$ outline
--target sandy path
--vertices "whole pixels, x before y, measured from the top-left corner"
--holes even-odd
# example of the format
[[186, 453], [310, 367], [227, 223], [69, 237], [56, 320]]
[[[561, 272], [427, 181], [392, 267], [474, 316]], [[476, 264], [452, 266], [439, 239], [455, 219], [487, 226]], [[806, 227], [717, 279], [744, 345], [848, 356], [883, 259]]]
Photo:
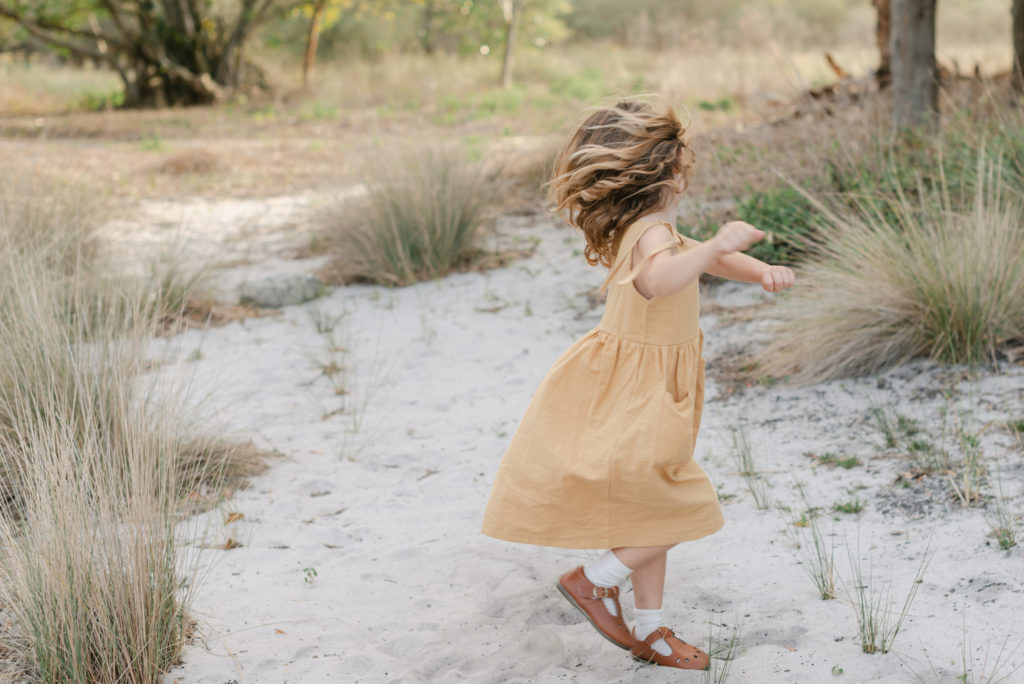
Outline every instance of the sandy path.
[[[214, 563], [193, 602], [203, 637], [164, 680], [190, 683], [259, 682], [659, 682], [700, 677], [639, 665], [597, 635], [552, 587], [558, 574], [596, 553], [512, 545], [479, 534], [482, 513], [499, 459], [542, 374], [569, 344], [596, 324], [600, 315], [585, 295], [602, 277], [578, 256], [579, 240], [569, 232], [542, 225], [520, 231], [541, 241], [534, 257], [489, 273], [459, 275], [401, 290], [353, 286], [274, 318], [256, 319], [168, 339], [162, 354], [202, 357], [189, 362], [232, 435], [278, 449], [285, 456], [227, 504], [245, 519], [225, 526], [220, 511], [205, 515], [211, 544], [231, 536], [244, 544], [239, 549], [202, 551]], [[1008, 634], [1024, 637], [1024, 556], [1019, 546], [1006, 553], [995, 548], [982, 510], [959, 508], [936, 481], [929, 499], [922, 484], [904, 492], [892, 485], [905, 460], [879, 454], [880, 435], [869, 417], [871, 403], [895, 407], [937, 434], [946, 372], [920, 362], [894, 370], [879, 389], [877, 379], [829, 383], [808, 389], [757, 388], [721, 400], [711, 379], [698, 456], [725, 497], [726, 526], [720, 533], [671, 551], [666, 594], [667, 615], [684, 638], [707, 645], [709, 610], [716, 623], [730, 625], [742, 614], [741, 647], [729, 682], [879, 682], [956, 681], [964, 619], [977, 663], [991, 645], [990, 662]], [[825, 513], [821, 525], [835, 534], [838, 571], [850, 587], [846, 543], [859, 544], [879, 580], [893, 580], [894, 601], [901, 604], [929, 542], [933, 558], [893, 653], [862, 655], [853, 610], [842, 601], [819, 601], [786, 531], [799, 506], [793, 480], [804, 482], [811, 502], [825, 508], [856, 495], [866, 504], [861, 516]], [[963, 404], [973, 406], [978, 423], [1024, 416], [1024, 367], [986, 374]], [[729, 456], [730, 424], [744, 418], [759, 466], [767, 471], [774, 503], [792, 507], [793, 514], [756, 510]], [[317, 366], [327, 357], [327, 341], [315, 329], [312, 313], [345, 315], [334, 335], [349, 351], [349, 394], [340, 398]], [[1007, 432], [992, 428], [982, 435], [985, 455], [1003, 462], [1004, 485], [1018, 514], [1024, 509], [1020, 491], [1024, 468]], [[727, 324], [710, 315], [703, 319], [709, 368], [724, 349], [763, 336], [762, 323]], [[754, 287], [729, 285], [707, 295], [724, 306], [747, 306], [761, 297]], [[864, 464], [848, 470], [816, 464], [804, 452], [856, 454]], [[1024, 647], [1009, 660], [1024, 664]]]

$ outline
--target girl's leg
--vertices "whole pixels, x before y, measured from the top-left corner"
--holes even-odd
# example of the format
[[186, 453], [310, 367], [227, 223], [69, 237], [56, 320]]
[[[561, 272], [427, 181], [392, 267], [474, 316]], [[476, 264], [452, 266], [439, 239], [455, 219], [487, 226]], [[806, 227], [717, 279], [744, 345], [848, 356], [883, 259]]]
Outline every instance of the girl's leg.
[[662, 608], [662, 602], [666, 570], [667, 548], [665, 548], [641, 565], [634, 567], [631, 576], [631, 581], [634, 591], [635, 606], [639, 609], [658, 609]]
[[[616, 556], [628, 558], [624, 563], [640, 561], [639, 565], [632, 565], [631, 581], [634, 590], [636, 629], [637, 638], [643, 640], [663, 624], [662, 603], [666, 570], [667, 552], [673, 545], [656, 547], [633, 547], [613, 550]], [[659, 639], [651, 645], [662, 656], [668, 656], [672, 651], [671, 646], [663, 639]]]

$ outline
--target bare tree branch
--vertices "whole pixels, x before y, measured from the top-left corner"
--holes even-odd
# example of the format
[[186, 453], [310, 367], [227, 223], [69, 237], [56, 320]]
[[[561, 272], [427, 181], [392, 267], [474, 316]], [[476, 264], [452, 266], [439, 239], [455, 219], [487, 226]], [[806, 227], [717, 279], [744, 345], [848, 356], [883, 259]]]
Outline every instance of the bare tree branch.
[[[46, 29], [5, 5], [0, 4], [0, 16], [8, 18], [16, 22], [32, 35], [42, 41], [51, 45], [67, 49], [75, 53], [85, 55], [100, 61], [111, 62], [112, 58], [110, 54], [104, 54], [98, 48], [85, 44], [70, 41], [52, 34]], [[87, 34], [94, 41], [95, 37]]]
[[113, 0], [102, 0], [104, 5], [110, 14], [114, 23], [126, 39], [129, 38], [129, 33], [115, 1]]
[[0, 15], [8, 17], [30, 30], [30, 24], [36, 28], [48, 31], [54, 31], [74, 36], [88, 39], [92, 41], [99, 39], [125, 50], [126, 45], [116, 38], [105, 34], [97, 34], [90, 30], [78, 29], [36, 17], [30, 18], [26, 15], [0, 3]]

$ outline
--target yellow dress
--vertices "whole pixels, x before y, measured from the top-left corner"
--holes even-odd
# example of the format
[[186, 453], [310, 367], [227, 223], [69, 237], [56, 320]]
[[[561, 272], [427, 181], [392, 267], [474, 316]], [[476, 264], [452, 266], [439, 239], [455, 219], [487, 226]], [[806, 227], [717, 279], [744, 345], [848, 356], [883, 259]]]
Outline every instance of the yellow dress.
[[[625, 230], [609, 275], [610, 285], [602, 322], [565, 351], [542, 380], [500, 464], [485, 512], [482, 531], [489, 536], [509, 541], [557, 547], [599, 549], [670, 544], [703, 537], [720, 529], [724, 523], [715, 488], [694, 458], [703, 402], [704, 384], [703, 333], [699, 325], [699, 282], [669, 297], [644, 299], [631, 282], [650, 255], [624, 279], [612, 279], [629, 261], [636, 241], [653, 223], [642, 219]], [[655, 251], [677, 246], [673, 241]]]

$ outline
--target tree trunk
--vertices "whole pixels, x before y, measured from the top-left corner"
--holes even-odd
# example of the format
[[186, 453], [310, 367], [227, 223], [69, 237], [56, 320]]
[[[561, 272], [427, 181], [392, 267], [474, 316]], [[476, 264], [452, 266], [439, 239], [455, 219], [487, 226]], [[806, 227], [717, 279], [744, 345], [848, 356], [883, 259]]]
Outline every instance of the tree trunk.
[[516, 45], [518, 25], [526, 0], [505, 0], [509, 3], [510, 9], [506, 16], [507, 28], [501, 78], [502, 88], [510, 88], [513, 84], [514, 50]]
[[1014, 54], [1014, 59], [1013, 82], [1015, 89], [1019, 92], [1024, 92], [1024, 0], [1013, 0], [1012, 11], [1012, 34]]
[[[35, 39], [77, 57], [86, 57], [108, 65], [119, 74], [125, 89], [124, 105], [128, 107], [151, 107], [206, 104], [222, 100], [242, 85], [246, 73], [260, 74], [242, 59], [243, 47], [255, 28], [273, 6], [275, 0], [236, 0], [229, 5], [238, 8], [237, 14], [223, 21], [224, 14], [212, 16], [211, 3], [192, 0], [162, 0], [158, 5], [151, 0], [107, 1], [96, 5], [96, 16], [79, 17], [76, 13], [44, 13], [26, 3], [0, 0], [0, 18], [13, 20]], [[208, 28], [217, 25], [216, 32]]]
[[935, 18], [936, 0], [891, 0], [890, 14], [891, 26], [890, 45], [893, 101], [892, 122], [894, 128], [901, 129], [934, 123], [937, 113], [937, 83], [938, 75], [935, 54]]
[[891, 84], [890, 19], [890, 0], [872, 0], [876, 10], [876, 42], [879, 52], [879, 66], [875, 72], [875, 77], [880, 89], [884, 88]]
[[420, 31], [420, 40], [422, 48], [427, 55], [435, 54], [436, 48], [435, 33], [434, 28], [436, 11], [435, 4], [435, 0], [425, 0], [423, 9], [422, 20], [422, 25]]
[[310, 75], [315, 61], [319, 38], [326, 6], [326, 0], [318, 0], [314, 8], [311, 20], [303, 63], [302, 72], [302, 87], [306, 88], [308, 84]]

